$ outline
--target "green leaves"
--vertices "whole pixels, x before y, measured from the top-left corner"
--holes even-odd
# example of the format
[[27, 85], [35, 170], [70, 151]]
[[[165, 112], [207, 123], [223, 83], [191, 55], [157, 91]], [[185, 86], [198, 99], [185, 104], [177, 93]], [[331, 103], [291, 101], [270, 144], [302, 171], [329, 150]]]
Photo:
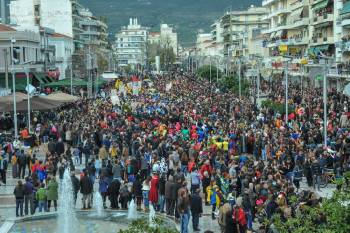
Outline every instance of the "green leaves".
[[268, 224], [269, 225], [273, 224], [273, 226], [277, 229], [279, 233], [301, 233], [305, 232], [336, 233], [346, 233], [350, 232], [350, 194], [349, 189], [339, 191], [335, 191], [333, 195], [330, 199], [324, 199], [321, 204], [315, 207], [307, 206], [306, 205], [302, 207], [297, 211], [295, 216], [291, 218], [286, 219], [282, 219], [280, 215], [277, 214], [273, 216]]
[[144, 218], [142, 218], [136, 220], [132, 222], [127, 230], [120, 230], [119, 233], [178, 233], [177, 229], [172, 228], [165, 224], [164, 225], [164, 221], [160, 218], [156, 218], [155, 217], [153, 226], [150, 226], [148, 219]]

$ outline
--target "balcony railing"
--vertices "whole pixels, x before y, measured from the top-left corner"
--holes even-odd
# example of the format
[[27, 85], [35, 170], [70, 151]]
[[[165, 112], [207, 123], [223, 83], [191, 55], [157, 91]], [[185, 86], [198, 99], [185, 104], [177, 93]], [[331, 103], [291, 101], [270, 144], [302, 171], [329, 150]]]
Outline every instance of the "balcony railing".
[[283, 7], [278, 9], [273, 10], [273, 12], [271, 12], [268, 16], [269, 18], [282, 14], [290, 13], [291, 12], [290, 9], [288, 9]]
[[327, 22], [332, 22], [334, 18], [334, 14], [332, 13], [328, 13], [330, 14], [323, 14], [322, 16], [318, 16], [314, 17], [313, 21], [314, 23], [315, 24], [313, 25], [322, 23]]

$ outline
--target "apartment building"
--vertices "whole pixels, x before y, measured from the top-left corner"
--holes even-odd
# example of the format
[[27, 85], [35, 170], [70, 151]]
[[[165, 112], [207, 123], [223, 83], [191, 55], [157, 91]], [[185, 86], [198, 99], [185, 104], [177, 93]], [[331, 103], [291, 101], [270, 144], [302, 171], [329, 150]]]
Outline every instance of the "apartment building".
[[149, 32], [148, 37], [148, 42], [151, 44], [159, 44], [162, 46], [168, 46], [172, 48], [174, 53], [177, 58], [178, 54], [178, 38], [177, 33], [174, 27], [170, 25], [166, 24], [160, 24], [160, 32]]
[[309, 39], [312, 32], [312, 28], [310, 22], [309, 0], [265, 0], [261, 4], [269, 9], [269, 13], [266, 17], [269, 22], [269, 29], [263, 31], [264, 34], [267, 34], [268, 38], [264, 41], [264, 45], [269, 49], [269, 56], [280, 56], [280, 51], [282, 46], [287, 46], [288, 51], [284, 53], [298, 57], [303, 57], [308, 51]]
[[80, 35], [80, 39], [82, 40], [85, 45], [90, 45], [99, 48], [99, 49], [106, 48], [108, 44], [107, 37], [108, 36], [107, 31], [108, 28], [106, 24], [102, 19], [98, 19], [97, 17], [94, 17], [90, 10], [85, 8], [80, 11], [80, 15], [84, 18], [80, 21], [80, 25], [83, 31]]
[[115, 37], [117, 60], [119, 66], [124, 66], [131, 65], [132, 68], [137, 68], [138, 65], [145, 65], [147, 60], [146, 45], [147, 39], [148, 41], [149, 28], [142, 26], [138, 24], [138, 20], [135, 18], [130, 18], [129, 25], [124, 27], [117, 33]]
[[350, 61], [350, 0], [345, 0], [341, 3], [343, 3], [342, 7], [340, 11], [340, 15], [339, 19], [341, 22], [342, 32], [341, 37], [341, 41], [339, 44], [338, 48], [342, 53], [342, 62], [344, 62], [349, 63]]
[[56, 32], [66, 35], [73, 38], [73, 31], [72, 26], [73, 22], [72, 15], [72, 5], [71, 0], [62, 0], [58, 1], [46, 0], [12, 0], [9, 5], [10, 13], [10, 22], [14, 25], [18, 25], [18, 28], [39, 32], [40, 27], [47, 27], [52, 29]]
[[221, 34], [223, 38], [224, 48], [223, 48], [225, 56], [248, 56], [250, 52], [249, 53], [248, 41], [248, 37], [251, 31], [255, 29], [262, 29], [267, 28], [269, 24], [265, 16], [267, 15], [267, 9], [263, 7], [259, 7], [251, 6], [247, 10], [243, 11], [234, 11], [228, 12], [223, 16], [220, 19], [221, 26], [223, 30]]

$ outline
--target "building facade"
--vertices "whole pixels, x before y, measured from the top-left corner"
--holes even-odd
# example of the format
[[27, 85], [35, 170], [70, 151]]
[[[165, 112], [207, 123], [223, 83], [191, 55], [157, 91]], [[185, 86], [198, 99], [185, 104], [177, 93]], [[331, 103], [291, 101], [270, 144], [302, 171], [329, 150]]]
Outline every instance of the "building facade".
[[232, 11], [228, 12], [223, 16], [220, 19], [221, 26], [223, 30], [221, 34], [223, 38], [224, 48], [224, 56], [248, 56], [250, 52], [249, 53], [248, 41], [248, 37], [251, 31], [255, 29], [263, 29], [269, 26], [267, 19], [265, 17], [267, 13], [267, 8], [251, 6], [247, 10], [243, 11]]
[[119, 66], [124, 66], [131, 65], [134, 69], [138, 65], [144, 66], [147, 60], [146, 45], [148, 39], [149, 29], [138, 24], [138, 20], [130, 18], [129, 25], [122, 28], [115, 36], [116, 40], [116, 47], [117, 61]]

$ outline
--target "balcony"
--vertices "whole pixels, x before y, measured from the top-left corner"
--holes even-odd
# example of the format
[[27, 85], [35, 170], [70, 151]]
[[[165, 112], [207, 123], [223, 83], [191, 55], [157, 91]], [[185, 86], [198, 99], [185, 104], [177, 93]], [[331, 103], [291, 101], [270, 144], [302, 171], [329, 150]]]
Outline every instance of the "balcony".
[[295, 22], [291, 22], [287, 25], [287, 29], [293, 29], [298, 28], [309, 25], [309, 18], [300, 18], [300, 19], [293, 21]]
[[291, 13], [291, 10], [286, 8], [280, 8], [278, 9], [274, 9], [273, 12], [271, 12], [268, 16], [268, 18], [271, 18], [277, 16], [281, 14], [286, 14]]
[[100, 32], [96, 31], [84, 31], [84, 32], [80, 34], [85, 35], [92, 35], [99, 36], [100, 34]]
[[290, 7], [289, 7], [291, 11], [293, 11], [303, 6], [307, 6], [309, 5], [309, 1], [307, 0], [297, 0], [295, 1], [291, 3], [290, 2]]
[[312, 38], [312, 45], [318, 45], [329, 44], [333, 44], [334, 42], [334, 38], [332, 37], [319, 37], [317, 38]]
[[334, 18], [334, 14], [332, 13], [327, 13], [329, 14], [325, 14], [321, 16], [317, 16], [313, 18], [313, 25], [316, 27], [320, 27], [329, 25], [329, 23], [333, 23]]
[[269, 5], [273, 3], [273, 2], [277, 2], [279, 0], [263, 0], [262, 2], [262, 6], [264, 6], [264, 7]]
[[343, 19], [341, 23], [342, 27], [349, 28], [350, 28], [350, 19]]

